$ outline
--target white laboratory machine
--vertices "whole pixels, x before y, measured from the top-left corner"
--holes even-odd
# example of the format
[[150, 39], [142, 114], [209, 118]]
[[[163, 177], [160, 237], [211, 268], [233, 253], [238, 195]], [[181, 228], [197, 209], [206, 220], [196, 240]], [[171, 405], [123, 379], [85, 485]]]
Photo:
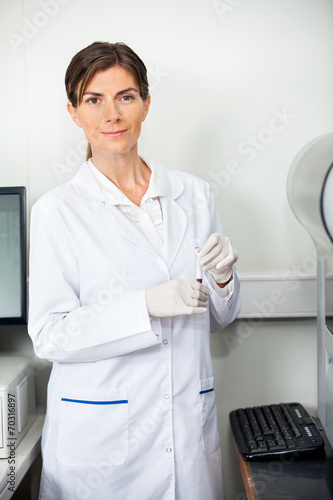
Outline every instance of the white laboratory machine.
[[0, 459], [5, 458], [10, 459], [11, 455], [15, 455], [17, 446], [36, 419], [35, 377], [32, 358], [23, 356], [0, 356]]
[[333, 268], [333, 133], [328, 133], [314, 139], [303, 147], [295, 158], [290, 168], [287, 181], [287, 189], [288, 201], [295, 216], [308, 232], [313, 240], [316, 251], [317, 267], [317, 334], [318, 392], [318, 415], [332, 447], [333, 445], [333, 298], [332, 290]]

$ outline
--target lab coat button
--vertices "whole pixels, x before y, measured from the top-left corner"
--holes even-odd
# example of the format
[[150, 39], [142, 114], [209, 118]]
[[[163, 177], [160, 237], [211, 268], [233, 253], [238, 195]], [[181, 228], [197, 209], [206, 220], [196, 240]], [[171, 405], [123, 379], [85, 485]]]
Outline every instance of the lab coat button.
[[169, 399], [169, 395], [167, 394], [165, 394], [164, 397], [165, 399]]
[[166, 447], [166, 451], [169, 453], [172, 452], [172, 448], [168, 447], [167, 449]]
[[168, 340], [166, 339], [164, 339], [163, 342], [164, 345], [167, 345], [168, 344]]

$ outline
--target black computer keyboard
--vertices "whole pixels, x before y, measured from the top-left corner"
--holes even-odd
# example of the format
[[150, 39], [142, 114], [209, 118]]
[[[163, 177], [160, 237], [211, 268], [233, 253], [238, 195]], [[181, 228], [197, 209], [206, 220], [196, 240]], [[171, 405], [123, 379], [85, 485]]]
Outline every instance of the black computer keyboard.
[[291, 455], [298, 457], [322, 452], [324, 448], [324, 443], [319, 430], [316, 424], [305, 409], [300, 403], [280, 403], [254, 407], [237, 409], [230, 413], [230, 424], [237, 447], [242, 457], [248, 460], [259, 460], [268, 459], [275, 455]]

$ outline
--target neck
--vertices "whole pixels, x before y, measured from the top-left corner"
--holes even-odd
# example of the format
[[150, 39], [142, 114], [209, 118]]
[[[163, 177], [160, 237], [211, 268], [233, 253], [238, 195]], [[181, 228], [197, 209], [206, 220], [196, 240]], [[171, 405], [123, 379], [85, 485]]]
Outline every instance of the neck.
[[105, 155], [93, 150], [91, 161], [98, 170], [114, 184], [135, 204], [140, 205], [141, 200], [148, 188], [151, 172], [145, 163], [141, 159], [136, 151], [132, 151], [121, 155]]

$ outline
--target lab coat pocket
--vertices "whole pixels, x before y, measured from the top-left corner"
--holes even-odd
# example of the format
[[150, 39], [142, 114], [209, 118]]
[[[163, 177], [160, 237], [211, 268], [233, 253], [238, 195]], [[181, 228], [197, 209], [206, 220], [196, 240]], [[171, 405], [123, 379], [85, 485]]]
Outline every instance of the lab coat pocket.
[[123, 464], [128, 454], [128, 400], [126, 388], [104, 391], [82, 391], [71, 394], [65, 393], [61, 400], [57, 455], [60, 461], [67, 466], [110, 466]]
[[214, 387], [214, 377], [201, 380], [199, 384], [199, 394], [200, 400], [201, 418], [203, 442], [204, 451], [208, 454], [212, 453], [218, 449], [220, 442], [217, 424], [217, 414]]

